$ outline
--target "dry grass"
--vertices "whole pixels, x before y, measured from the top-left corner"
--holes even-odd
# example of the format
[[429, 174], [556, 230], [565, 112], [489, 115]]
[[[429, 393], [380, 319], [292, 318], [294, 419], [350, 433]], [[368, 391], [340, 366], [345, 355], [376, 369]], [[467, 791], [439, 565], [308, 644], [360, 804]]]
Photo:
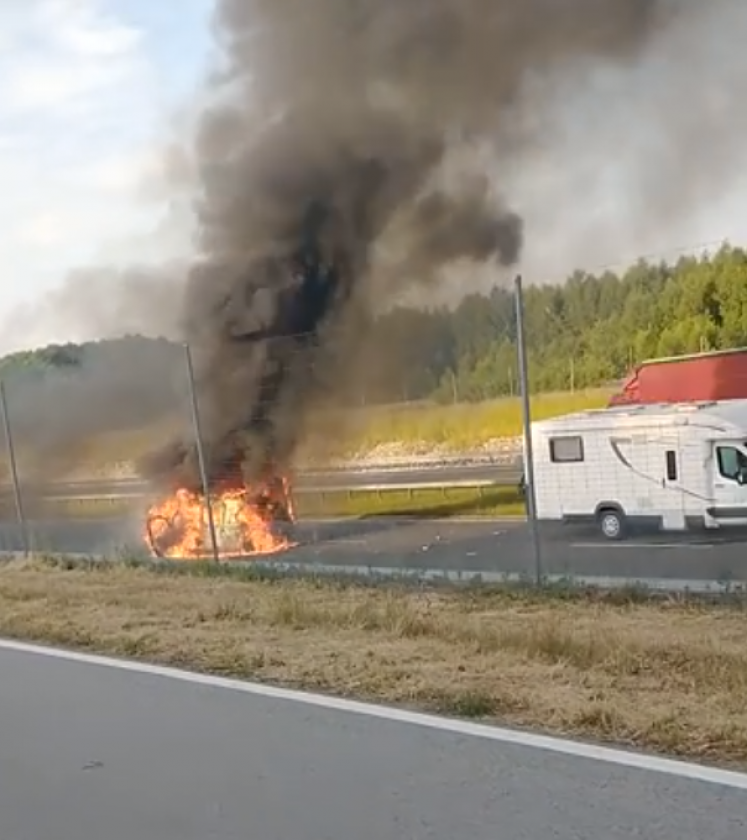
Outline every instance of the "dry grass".
[[636, 599], [549, 596], [541, 594], [371, 586], [316, 580], [251, 579], [246, 573], [206, 576], [202, 567], [163, 574], [154, 587], [155, 570], [112, 565], [107, 568], [66, 568], [47, 562], [11, 563], [0, 568], [0, 634], [161, 662], [343, 695], [414, 706], [462, 716], [479, 717], [620, 743], [644, 745], [661, 751], [732, 764], [747, 764], [747, 615], [738, 605], [719, 607], [671, 602], [655, 604]]

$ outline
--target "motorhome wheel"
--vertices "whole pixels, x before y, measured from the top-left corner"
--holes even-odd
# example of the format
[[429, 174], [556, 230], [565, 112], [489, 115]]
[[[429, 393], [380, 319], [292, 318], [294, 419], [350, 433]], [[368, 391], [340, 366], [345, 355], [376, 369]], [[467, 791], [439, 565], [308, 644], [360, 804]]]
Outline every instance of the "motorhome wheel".
[[625, 538], [626, 525], [624, 514], [617, 510], [613, 509], [601, 510], [599, 516], [599, 525], [603, 536], [609, 540], [621, 540]]

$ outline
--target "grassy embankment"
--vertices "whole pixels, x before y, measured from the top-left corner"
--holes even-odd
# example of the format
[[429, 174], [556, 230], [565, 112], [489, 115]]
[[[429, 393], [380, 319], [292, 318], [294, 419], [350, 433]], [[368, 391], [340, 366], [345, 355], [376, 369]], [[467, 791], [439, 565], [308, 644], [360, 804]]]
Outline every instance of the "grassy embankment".
[[[382, 446], [393, 446], [399, 455], [437, 448], [447, 451], [461, 451], [487, 446], [494, 441], [519, 435], [521, 431], [521, 410], [519, 400], [514, 398], [479, 403], [441, 406], [417, 404], [356, 411], [349, 419], [350, 436], [337, 452], [338, 456], [365, 455]], [[379, 492], [329, 493], [324, 496], [299, 495], [297, 502], [300, 514], [310, 516], [351, 516], [397, 514], [438, 515], [515, 515], [524, 513], [524, 506], [514, 487], [496, 489], [456, 488], [446, 491], [427, 489], [410, 492], [396, 490]], [[95, 465], [89, 472], [101, 476], [121, 473], [122, 467], [168, 436], [168, 426], [163, 424], [159, 428], [112, 434], [89, 441], [76, 457], [82, 463]], [[595, 390], [586, 392], [539, 395], [533, 399], [533, 417], [540, 419], [605, 404], [609, 397], [609, 391]], [[91, 501], [64, 505], [68, 512], [83, 515], [111, 515], [118, 505]]]
[[[462, 403], [451, 405], [404, 404], [368, 411], [366, 421], [357, 423], [358, 433], [346, 444], [349, 453], [363, 453], [373, 450], [378, 446], [394, 443], [417, 446], [421, 444], [461, 451], [478, 448], [498, 439], [519, 436], [522, 429], [521, 405], [519, 398], [508, 398], [477, 403]], [[605, 388], [586, 391], [537, 395], [531, 400], [533, 419], [538, 420], [591, 408], [598, 408], [607, 404], [611, 392]]]
[[280, 579], [251, 570], [187, 564], [162, 571], [114, 564], [107, 568], [38, 560], [0, 566], [0, 635], [172, 664], [222, 674], [545, 730], [640, 746], [699, 759], [747, 766], [747, 649], [744, 644], [747, 622], [744, 602], [717, 607], [683, 601], [655, 602], [634, 591], [607, 596], [567, 592], [440, 588], [428, 590], [404, 584], [376, 585], [317, 579]]
[[[507, 398], [485, 402], [444, 405], [415, 403], [349, 411], [344, 424], [339, 424], [346, 434], [338, 434], [340, 443], [329, 453], [337, 457], [351, 457], [362, 456], [383, 445], [398, 445], [403, 453], [408, 449], [442, 448], [456, 452], [478, 448], [500, 439], [511, 438], [522, 434], [521, 406], [518, 398]], [[89, 440], [79, 453], [80, 459], [102, 471], [134, 460], [155, 445], [166, 440], [171, 429], [165, 422], [157, 427], [109, 434]], [[541, 394], [532, 398], [533, 419], [539, 420], [571, 412], [606, 405], [610, 395], [610, 390], [596, 389], [572, 393]]]

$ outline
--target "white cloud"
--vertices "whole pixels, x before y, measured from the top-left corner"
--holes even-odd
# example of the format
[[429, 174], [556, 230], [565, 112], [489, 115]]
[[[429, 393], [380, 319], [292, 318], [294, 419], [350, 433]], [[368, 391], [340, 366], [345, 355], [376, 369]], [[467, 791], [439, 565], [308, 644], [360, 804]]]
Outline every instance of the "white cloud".
[[79, 182], [104, 193], [121, 194], [133, 194], [139, 191], [139, 185], [148, 179], [157, 176], [161, 165], [159, 150], [153, 146], [103, 158], [83, 168], [79, 174]]
[[86, 96], [100, 94], [145, 69], [140, 49], [143, 33], [134, 27], [123, 24], [111, 15], [104, 14], [102, 0], [37, 0], [29, 5], [25, 21], [16, 19], [13, 40], [6, 43], [4, 59], [0, 65], [0, 80], [4, 113], [20, 115], [42, 109], [63, 109], [82, 104]]
[[80, 56], [109, 57], [129, 54], [141, 44], [143, 33], [135, 27], [121, 22], [114, 16], [103, 12], [100, 5], [87, 0], [46, 0], [40, 7], [39, 18], [53, 39], [70, 52]]
[[3, 188], [0, 200], [0, 269], [5, 279], [0, 289], [0, 324], [21, 302], [31, 300], [63, 279], [67, 271], [106, 253], [106, 243], [135, 241], [154, 228], [165, 210], [154, 201], [144, 202], [142, 183], [156, 176], [159, 151], [165, 139], [168, 97], [158, 51], [159, 42], [143, 23], [136, 25], [127, 14], [143, 6], [131, 0], [1, 0], [0, 7], [0, 178]]
[[32, 248], [41, 247], [51, 247], [64, 245], [65, 241], [76, 232], [76, 222], [71, 216], [52, 212], [42, 212], [19, 224], [15, 232], [19, 242]]

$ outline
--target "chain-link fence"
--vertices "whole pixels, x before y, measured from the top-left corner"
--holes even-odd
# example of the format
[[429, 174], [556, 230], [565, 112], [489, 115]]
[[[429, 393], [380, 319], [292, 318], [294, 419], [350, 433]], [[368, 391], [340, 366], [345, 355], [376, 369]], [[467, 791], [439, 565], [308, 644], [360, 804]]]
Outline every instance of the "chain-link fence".
[[77, 366], [72, 364], [19, 372], [5, 377], [0, 394], [3, 432], [0, 442], [0, 551], [16, 553], [65, 553], [108, 556], [141, 551], [144, 515], [157, 490], [141, 479], [136, 464], [138, 458], [188, 426], [189, 415], [182, 405], [188, 379], [180, 361], [183, 354], [171, 352], [149, 354], [149, 366], [135, 355], [124, 368], [110, 363]]
[[[385, 459], [381, 454], [335, 466], [331, 454], [341, 439], [365, 423], [374, 406], [359, 393], [392, 397], [386, 386], [397, 366], [358, 366], [350, 382], [325, 389], [327, 360], [296, 335], [292, 354], [281, 355], [293, 369], [293, 387], [278, 387], [279, 366], [268, 364], [257, 388], [243, 399], [242, 378], [227, 372], [219, 394], [197, 376], [189, 348], [164, 343], [161, 355], [144, 357], [123, 369], [63, 369], [52, 374], [6, 378], [0, 392], [3, 426], [1, 450], [0, 551], [266, 562], [277, 566], [493, 581], [521, 579], [531, 583], [571, 580], [626, 585], [638, 582], [672, 588], [717, 588], [746, 582], [742, 526], [747, 524], [747, 421], [741, 402], [694, 401], [688, 407], [642, 402], [619, 382], [640, 358], [635, 346], [618, 345], [604, 358], [579, 337], [577, 318], [548, 292], [528, 291], [529, 305], [520, 310], [510, 292], [494, 300], [493, 327], [501, 336], [499, 349], [465, 370], [442, 376], [440, 411], [467, 425], [475, 412], [500, 418], [494, 433], [472, 450]], [[482, 394], [488, 375], [500, 392], [489, 401], [457, 401], [459, 390]], [[387, 413], [430, 411], [436, 403], [387, 406]], [[522, 444], [522, 421], [532, 418], [531, 454]], [[299, 444], [304, 456], [289, 466], [281, 457]], [[425, 379], [399, 370], [402, 382]], [[554, 330], [552, 343], [538, 339]], [[242, 434], [232, 433], [239, 416]], [[522, 326], [526, 345], [522, 365]]]

